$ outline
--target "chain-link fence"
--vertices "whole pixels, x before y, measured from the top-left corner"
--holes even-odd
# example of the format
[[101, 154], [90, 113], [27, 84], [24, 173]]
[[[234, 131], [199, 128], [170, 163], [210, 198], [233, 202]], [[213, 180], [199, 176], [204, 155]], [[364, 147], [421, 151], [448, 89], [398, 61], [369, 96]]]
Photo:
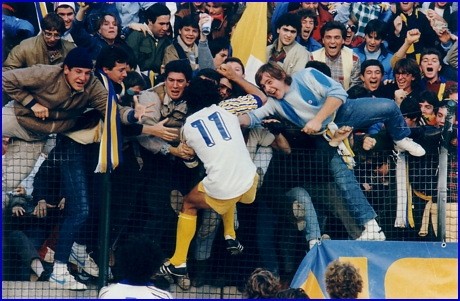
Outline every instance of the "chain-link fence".
[[[167, 259], [175, 252], [177, 222], [184, 195], [205, 176], [203, 165], [190, 169], [181, 161], [171, 156], [150, 153], [132, 141], [125, 143], [123, 151], [123, 163], [110, 174], [94, 173], [99, 151], [99, 144], [80, 144], [63, 134], [48, 140], [43, 149], [43, 143], [27, 143], [18, 139], [9, 139], [3, 162], [3, 298], [96, 298], [101, 286], [123, 280], [122, 262], [126, 261], [126, 252], [120, 251], [133, 235], [143, 234], [158, 244]], [[332, 162], [340, 156], [298, 146], [309, 144], [292, 137], [290, 154], [263, 146], [253, 151], [260, 178], [255, 202], [249, 205], [237, 204], [234, 225], [238, 239], [244, 247], [242, 254], [232, 256], [227, 249], [220, 215], [211, 209], [199, 210], [196, 233], [188, 252], [186, 277], [173, 277], [174, 283], [153, 274], [151, 281], [158, 287], [170, 291], [176, 298], [241, 298], [247, 278], [258, 267], [266, 268], [280, 278], [282, 286], [287, 288], [305, 254], [317, 239], [347, 240], [361, 238], [364, 229], [363, 216], [374, 216], [388, 241], [437, 241], [437, 204], [440, 158], [438, 151], [419, 158], [391, 151], [366, 152], [356, 151], [352, 174], [346, 173], [342, 184]], [[457, 149], [452, 147], [448, 154], [447, 174], [446, 241], [457, 241]], [[129, 260], [147, 264], [149, 253]], [[67, 281], [77, 280], [72, 289], [62, 284], [63, 279]], [[359, 194], [340, 187], [359, 186]], [[368, 204], [354, 200], [364, 194]], [[58, 272], [62, 278], [53, 278]], [[379, 236], [368, 239], [383, 239]]]

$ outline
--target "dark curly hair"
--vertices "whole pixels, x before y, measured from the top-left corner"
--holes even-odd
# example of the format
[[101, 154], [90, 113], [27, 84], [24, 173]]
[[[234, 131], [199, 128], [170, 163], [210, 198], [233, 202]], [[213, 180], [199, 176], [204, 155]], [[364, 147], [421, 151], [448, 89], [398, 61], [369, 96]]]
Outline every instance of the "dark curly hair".
[[278, 299], [310, 299], [310, 298], [302, 288], [287, 288], [289, 289], [285, 289], [279, 292], [276, 297]]
[[163, 263], [165, 258], [159, 245], [145, 235], [137, 235], [135, 236], [131, 236], [125, 244], [121, 246], [119, 260], [120, 267], [124, 277], [130, 282], [136, 284], [144, 284], [149, 281], [152, 276], [156, 273]]
[[350, 262], [342, 262], [335, 260], [328, 265], [325, 274], [326, 290], [329, 295], [331, 299], [356, 299], [358, 295], [362, 290], [363, 286], [363, 281], [358, 269]]
[[274, 299], [277, 295], [281, 288], [281, 286], [278, 278], [276, 278], [270, 271], [261, 268], [257, 268], [250, 276], [245, 286], [244, 292], [244, 296], [249, 299]]
[[188, 110], [188, 114], [192, 114], [204, 108], [220, 102], [220, 94], [218, 88], [218, 84], [213, 81], [214, 80], [204, 79], [200, 77], [194, 77], [187, 88], [184, 97], [187, 102]]

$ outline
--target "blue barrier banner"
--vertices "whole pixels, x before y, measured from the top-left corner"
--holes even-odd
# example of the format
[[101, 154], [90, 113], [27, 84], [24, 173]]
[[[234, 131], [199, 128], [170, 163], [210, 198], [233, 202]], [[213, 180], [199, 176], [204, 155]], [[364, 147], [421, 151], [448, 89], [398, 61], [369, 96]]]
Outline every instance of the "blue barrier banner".
[[363, 279], [363, 290], [357, 298], [364, 299], [393, 299], [397, 298], [414, 299], [432, 299], [453, 298], [458, 299], [458, 243], [425, 242], [353, 241], [331, 241], [323, 241], [308, 252], [297, 271], [291, 284], [293, 288], [302, 287], [312, 299], [329, 299], [325, 286], [324, 274], [328, 264], [334, 260], [347, 261], [352, 263], [358, 268]]

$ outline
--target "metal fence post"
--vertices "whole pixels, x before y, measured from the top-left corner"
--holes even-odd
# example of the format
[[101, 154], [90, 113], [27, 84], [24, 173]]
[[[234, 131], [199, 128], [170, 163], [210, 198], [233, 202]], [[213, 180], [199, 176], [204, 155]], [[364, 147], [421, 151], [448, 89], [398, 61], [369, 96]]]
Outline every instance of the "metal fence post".
[[100, 218], [99, 241], [100, 252], [99, 257], [99, 269], [98, 288], [98, 292], [103, 287], [107, 285], [108, 281], [108, 261], [109, 257], [108, 253], [109, 247], [109, 232], [111, 195], [111, 176], [110, 172], [106, 172], [103, 176], [104, 177], [103, 186], [103, 192], [101, 200]]
[[455, 119], [455, 114], [457, 110], [457, 104], [453, 101], [449, 101], [447, 105], [447, 114], [444, 127], [442, 134], [441, 141], [441, 145], [439, 159], [438, 189], [438, 196], [437, 200], [438, 210], [438, 238], [440, 242], [445, 242], [446, 238], [446, 214], [447, 192], [448, 159], [448, 151], [453, 131], [453, 127]]

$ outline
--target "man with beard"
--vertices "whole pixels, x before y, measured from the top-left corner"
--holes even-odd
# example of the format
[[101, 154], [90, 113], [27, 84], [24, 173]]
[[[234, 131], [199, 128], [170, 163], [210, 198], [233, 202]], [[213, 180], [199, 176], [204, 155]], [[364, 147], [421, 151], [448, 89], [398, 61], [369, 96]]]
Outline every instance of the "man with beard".
[[58, 15], [54, 13], [50, 13], [42, 20], [41, 25], [42, 31], [39, 35], [30, 38], [23, 41], [17, 46], [12, 49], [4, 63], [2, 69], [3, 72], [13, 69], [29, 67], [38, 64], [55, 65], [63, 62], [68, 52], [75, 47], [72, 43], [61, 39], [61, 37], [66, 30], [64, 20]]

